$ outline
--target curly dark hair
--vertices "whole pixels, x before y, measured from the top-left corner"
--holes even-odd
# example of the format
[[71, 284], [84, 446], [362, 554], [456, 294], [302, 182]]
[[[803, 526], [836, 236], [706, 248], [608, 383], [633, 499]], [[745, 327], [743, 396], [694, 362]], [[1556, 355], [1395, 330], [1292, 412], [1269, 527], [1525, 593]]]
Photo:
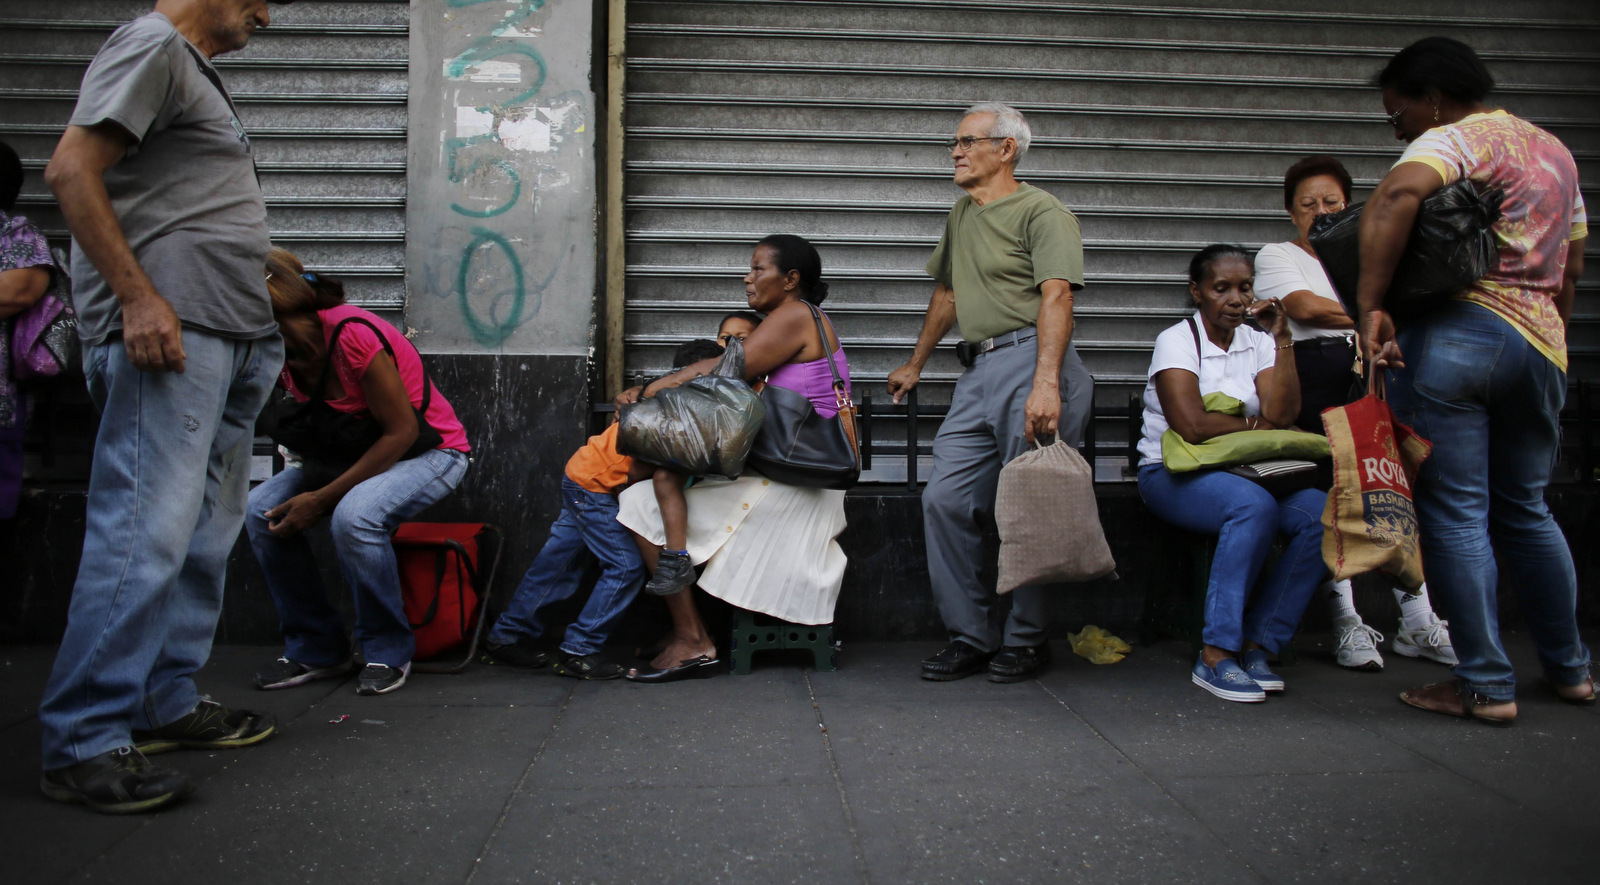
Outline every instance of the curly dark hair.
[[1423, 98], [1431, 89], [1462, 103], [1473, 104], [1481, 101], [1494, 89], [1494, 79], [1482, 61], [1472, 48], [1459, 40], [1437, 36], [1420, 39], [1398, 52], [1374, 78], [1374, 84], [1380, 88], [1393, 88], [1398, 94], [1411, 98]]

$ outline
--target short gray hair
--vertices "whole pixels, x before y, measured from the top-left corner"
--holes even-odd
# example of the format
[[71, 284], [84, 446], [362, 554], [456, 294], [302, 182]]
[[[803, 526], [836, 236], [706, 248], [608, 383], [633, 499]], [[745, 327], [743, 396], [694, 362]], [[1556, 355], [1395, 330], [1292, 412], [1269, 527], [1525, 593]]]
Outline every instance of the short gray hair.
[[991, 114], [996, 118], [989, 134], [996, 137], [1013, 139], [1017, 146], [1016, 155], [1012, 163], [1013, 167], [1019, 165], [1031, 142], [1031, 128], [1021, 112], [1002, 102], [986, 101], [974, 104], [965, 111], [964, 117], [980, 114]]

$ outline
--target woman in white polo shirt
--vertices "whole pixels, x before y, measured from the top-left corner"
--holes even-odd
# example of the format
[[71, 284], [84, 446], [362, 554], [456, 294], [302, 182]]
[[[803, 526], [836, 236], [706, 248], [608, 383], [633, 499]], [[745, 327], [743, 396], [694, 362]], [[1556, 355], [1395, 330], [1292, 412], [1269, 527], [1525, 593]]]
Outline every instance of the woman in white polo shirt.
[[[1284, 181], [1284, 204], [1299, 234], [1293, 241], [1264, 245], [1255, 258], [1255, 297], [1281, 300], [1288, 318], [1301, 390], [1301, 407], [1295, 425], [1318, 434], [1325, 432], [1319, 416], [1325, 409], [1350, 403], [1355, 360], [1354, 323], [1346, 312], [1308, 239], [1315, 218], [1343, 210], [1349, 201], [1352, 183], [1349, 173], [1336, 157], [1316, 155], [1302, 158], [1287, 170]], [[1425, 585], [1414, 594], [1396, 586], [1393, 591], [1401, 616], [1390, 649], [1403, 657], [1421, 658], [1452, 666], [1457, 663], [1445, 622], [1436, 617]], [[1385, 637], [1363, 622], [1354, 605], [1350, 580], [1325, 582], [1318, 594], [1328, 600], [1336, 637], [1335, 660], [1342, 667], [1366, 671], [1380, 671], [1384, 664], [1377, 646]]]
[[[1323, 491], [1307, 489], [1276, 499], [1258, 484], [1220, 469], [1173, 475], [1162, 463], [1160, 439], [1169, 427], [1192, 444], [1237, 431], [1291, 427], [1300, 410], [1299, 384], [1286, 317], [1278, 300], [1253, 301], [1253, 271], [1249, 255], [1238, 245], [1211, 245], [1194, 255], [1189, 267], [1189, 288], [1197, 313], [1158, 335], [1144, 395], [1144, 435], [1140, 443], [1139, 491], [1146, 504], [1160, 519], [1191, 532], [1218, 535], [1206, 599], [1202, 651], [1192, 671], [1192, 682], [1221, 698], [1245, 702], [1265, 700], [1265, 692], [1283, 690], [1284, 681], [1269, 669], [1268, 661], [1293, 635], [1312, 592], [1327, 574], [1321, 555]], [[1260, 594], [1252, 602], [1249, 595], [1277, 535], [1286, 536], [1285, 550]], [[1203, 396], [1224, 393], [1244, 403], [1244, 417], [1205, 411]], [[1251, 315], [1271, 330], [1270, 335], [1242, 324]]]

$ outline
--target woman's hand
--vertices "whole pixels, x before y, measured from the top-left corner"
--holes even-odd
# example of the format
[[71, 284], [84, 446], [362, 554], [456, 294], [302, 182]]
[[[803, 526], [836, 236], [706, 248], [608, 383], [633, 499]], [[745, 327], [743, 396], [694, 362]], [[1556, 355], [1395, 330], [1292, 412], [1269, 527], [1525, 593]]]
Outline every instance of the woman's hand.
[[1402, 353], [1395, 337], [1395, 327], [1389, 314], [1381, 309], [1366, 312], [1363, 316], [1364, 321], [1361, 339], [1362, 356], [1365, 364], [1375, 369], [1394, 368], [1401, 368], [1405, 366]]
[[1292, 336], [1288, 328], [1286, 311], [1280, 299], [1271, 298], [1253, 302], [1246, 309], [1246, 313], [1257, 320], [1275, 340], [1279, 345], [1292, 344]]
[[300, 493], [275, 507], [265, 511], [263, 515], [268, 521], [268, 529], [275, 536], [281, 538], [293, 537], [313, 525], [325, 514], [328, 509], [321, 496], [321, 490]]

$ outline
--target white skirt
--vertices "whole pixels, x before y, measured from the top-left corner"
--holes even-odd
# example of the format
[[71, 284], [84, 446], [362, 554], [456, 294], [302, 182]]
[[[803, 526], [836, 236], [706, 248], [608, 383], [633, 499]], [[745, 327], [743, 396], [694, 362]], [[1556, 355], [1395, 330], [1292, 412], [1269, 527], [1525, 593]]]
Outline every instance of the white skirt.
[[[706, 564], [696, 586], [733, 605], [797, 624], [831, 623], [847, 559], [835, 539], [845, 528], [844, 491], [793, 487], [748, 473], [737, 480], [702, 479], [684, 492], [688, 507], [688, 551], [694, 564]], [[619, 522], [658, 546], [666, 543], [662, 522], [651, 483], [642, 481], [619, 494]]]

